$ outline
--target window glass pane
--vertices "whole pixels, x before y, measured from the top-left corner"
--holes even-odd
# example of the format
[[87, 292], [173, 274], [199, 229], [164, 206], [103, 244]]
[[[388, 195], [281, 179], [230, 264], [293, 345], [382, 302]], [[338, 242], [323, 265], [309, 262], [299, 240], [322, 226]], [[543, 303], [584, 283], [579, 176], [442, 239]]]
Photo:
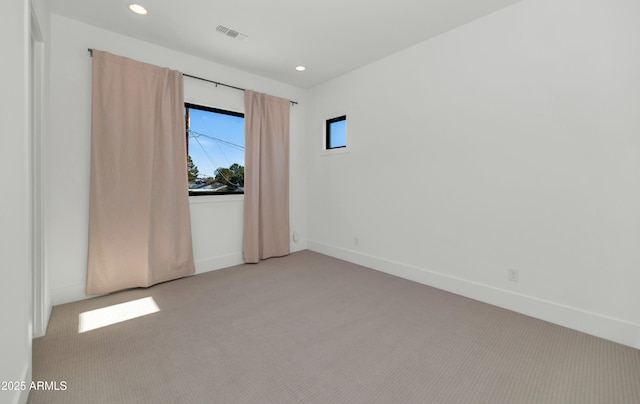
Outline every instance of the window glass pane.
[[189, 189], [191, 195], [217, 193], [243, 193], [244, 189], [244, 118], [237, 113], [233, 115], [214, 111], [187, 107], [188, 125], [188, 153]]
[[328, 131], [327, 138], [327, 149], [346, 147], [346, 116], [344, 117], [336, 118], [328, 120], [327, 131]]

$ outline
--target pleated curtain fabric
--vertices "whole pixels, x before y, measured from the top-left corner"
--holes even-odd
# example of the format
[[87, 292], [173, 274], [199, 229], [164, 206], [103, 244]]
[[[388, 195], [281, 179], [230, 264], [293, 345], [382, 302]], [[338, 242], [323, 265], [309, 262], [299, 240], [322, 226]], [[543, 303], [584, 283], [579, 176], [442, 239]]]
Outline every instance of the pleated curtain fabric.
[[245, 178], [243, 244], [244, 260], [248, 263], [256, 263], [263, 259], [288, 255], [290, 251], [289, 235], [289, 128], [290, 102], [285, 99], [251, 91], [245, 89]]
[[89, 237], [87, 284], [87, 294], [106, 293], [134, 287], [145, 287], [195, 273], [192, 246], [187, 177], [183, 80], [181, 72], [155, 66], [94, 49], [92, 65], [92, 115]]

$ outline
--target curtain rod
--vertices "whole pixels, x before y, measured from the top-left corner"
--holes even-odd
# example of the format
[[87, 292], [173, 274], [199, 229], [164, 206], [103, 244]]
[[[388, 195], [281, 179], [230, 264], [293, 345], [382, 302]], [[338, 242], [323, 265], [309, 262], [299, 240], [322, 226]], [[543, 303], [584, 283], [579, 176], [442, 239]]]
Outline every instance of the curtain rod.
[[[246, 91], [246, 89], [239, 87], [211, 80], [204, 78], [183, 73], [183, 76], [199, 80], [204, 81], [215, 84], [217, 86], [222, 86], [242, 91]], [[91, 57], [93, 56], [93, 49], [88, 47], [88, 51]], [[299, 103], [298, 102], [290, 100], [289, 101], [292, 105], [296, 105]]]

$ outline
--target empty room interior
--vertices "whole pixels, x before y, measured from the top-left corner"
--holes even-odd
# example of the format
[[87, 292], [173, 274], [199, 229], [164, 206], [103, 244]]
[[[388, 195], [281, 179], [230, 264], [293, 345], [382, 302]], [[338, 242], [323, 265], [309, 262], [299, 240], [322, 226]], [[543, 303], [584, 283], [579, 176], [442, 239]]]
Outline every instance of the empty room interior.
[[266, 1], [140, 0], [138, 10], [127, 0], [11, 0], [0, 5], [0, 41], [3, 48], [1, 105], [2, 241], [0, 403], [386, 403], [640, 403], [640, 2], [633, 0], [532, 0]]

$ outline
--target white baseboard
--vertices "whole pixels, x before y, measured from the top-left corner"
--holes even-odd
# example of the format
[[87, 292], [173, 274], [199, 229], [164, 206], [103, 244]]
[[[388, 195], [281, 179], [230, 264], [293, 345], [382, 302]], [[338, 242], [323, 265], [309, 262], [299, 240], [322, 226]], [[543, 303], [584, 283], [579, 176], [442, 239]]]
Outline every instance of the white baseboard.
[[83, 283], [56, 288], [51, 288], [51, 294], [52, 306], [63, 304], [86, 299], [90, 298], [95, 296], [88, 296], [85, 292], [87, 286]]
[[239, 265], [244, 263], [243, 257], [241, 253], [215, 257], [203, 260], [199, 260], [195, 262], [196, 274], [199, 274], [211, 271], [229, 267]]
[[[82, 300], [98, 296], [100, 295], [86, 295], [85, 290], [86, 286], [83, 282], [78, 284], [70, 285], [52, 289], [51, 292], [52, 305], [58, 305]], [[207, 272], [232, 266], [239, 265], [244, 263], [242, 254], [230, 254], [228, 255], [216, 257], [203, 260], [195, 261], [195, 273], [198, 274]]]
[[[225, 255], [197, 261], [195, 262], [196, 270], [196, 274], [198, 274], [234, 266], [241, 265], [245, 263], [242, 253], [235, 253], [233, 254]], [[306, 250], [307, 246], [306, 240], [293, 244], [290, 249], [292, 253], [299, 251]]]
[[530, 296], [451, 276], [411, 265], [409, 265], [314, 241], [308, 241], [308, 248], [314, 251], [383, 272], [470, 298], [520, 313], [638, 349], [640, 349], [640, 325], [623, 320], [614, 318]]

